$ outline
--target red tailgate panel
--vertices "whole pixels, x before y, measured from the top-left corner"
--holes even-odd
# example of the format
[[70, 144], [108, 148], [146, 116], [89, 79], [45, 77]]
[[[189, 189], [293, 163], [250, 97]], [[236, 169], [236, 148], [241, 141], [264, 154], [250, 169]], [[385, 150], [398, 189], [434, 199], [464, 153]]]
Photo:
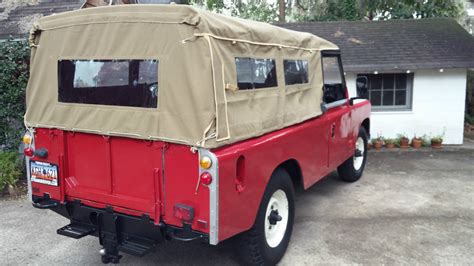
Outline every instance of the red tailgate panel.
[[174, 144], [170, 144], [166, 151], [164, 167], [165, 168], [164, 185], [165, 193], [163, 197], [165, 209], [163, 215], [163, 221], [167, 224], [178, 226], [182, 226], [183, 222], [174, 217], [173, 212], [173, 207], [177, 204], [183, 204], [193, 208], [195, 217], [191, 225], [194, 230], [205, 232], [209, 232], [209, 188], [201, 184], [196, 192], [196, 187], [199, 175], [199, 163], [198, 154], [192, 152], [188, 146]]
[[67, 177], [71, 182], [71, 186], [76, 185], [84, 189], [91, 189], [106, 192], [110, 192], [110, 188], [109, 167], [107, 167], [107, 158], [106, 143], [103, 137], [95, 135], [74, 133], [66, 133], [67, 143], [67, 161], [68, 173]]
[[[66, 200], [78, 199], [89, 205], [106, 206], [116, 207], [136, 215], [147, 214], [158, 223], [161, 209], [161, 171], [163, 142], [139, 140], [119, 137], [110, 137], [92, 134], [68, 132], [64, 132], [64, 143], [63, 147], [64, 159], [64, 165], [60, 166], [60, 174], [64, 179]], [[50, 149], [60, 143], [49, 143], [45, 148]], [[42, 132], [43, 128], [37, 131]]]

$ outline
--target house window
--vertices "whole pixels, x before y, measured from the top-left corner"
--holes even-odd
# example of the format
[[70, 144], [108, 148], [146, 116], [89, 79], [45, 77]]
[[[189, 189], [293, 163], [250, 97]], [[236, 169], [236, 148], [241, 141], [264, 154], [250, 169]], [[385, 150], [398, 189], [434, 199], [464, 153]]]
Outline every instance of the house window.
[[236, 57], [235, 59], [237, 75], [237, 81], [239, 90], [259, 89], [261, 88], [278, 87], [277, 83], [276, 66], [274, 59], [260, 59], [241, 57]]
[[285, 79], [285, 85], [303, 84], [308, 83], [308, 61], [306, 60], [284, 60], [283, 63], [284, 67]]
[[411, 110], [411, 103], [413, 78], [413, 74], [397, 73], [388, 73], [386, 74], [361, 74], [357, 76], [366, 76], [368, 79], [368, 95], [365, 95], [371, 102], [373, 110], [387, 111], [398, 110]]

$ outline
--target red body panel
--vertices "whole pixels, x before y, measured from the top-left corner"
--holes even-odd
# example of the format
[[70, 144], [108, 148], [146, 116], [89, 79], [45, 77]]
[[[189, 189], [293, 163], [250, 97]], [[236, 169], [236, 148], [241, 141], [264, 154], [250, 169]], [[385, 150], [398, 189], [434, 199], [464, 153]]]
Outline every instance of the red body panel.
[[[59, 186], [57, 187], [32, 182], [34, 194], [40, 196], [47, 192], [53, 198], [63, 202], [78, 199], [88, 206], [103, 208], [110, 205], [117, 211], [132, 215], [140, 216], [146, 214], [157, 223], [161, 220], [172, 225], [181, 226], [182, 222], [173, 217], [173, 206], [177, 203], [189, 205], [195, 209], [195, 218], [193, 226], [196, 230], [207, 232], [208, 228], [202, 225], [208, 223], [209, 215], [209, 194], [206, 186], [200, 186], [200, 193], [194, 194], [198, 176], [198, 155], [192, 152], [188, 146], [164, 143], [159, 141], [148, 141], [119, 137], [106, 137], [93, 134], [66, 132], [61, 130], [37, 129], [35, 135], [35, 148], [48, 148], [48, 155], [47, 159], [32, 158], [33, 160], [49, 162], [59, 166]], [[198, 225], [197, 220], [205, 221]]]
[[[199, 171], [198, 154], [185, 145], [171, 144], [158, 141], [149, 141], [118, 137], [106, 137], [99, 135], [37, 128], [35, 135], [35, 149], [45, 147], [49, 153], [46, 159], [31, 158], [35, 160], [49, 162], [59, 166], [59, 187], [36, 183], [32, 184], [34, 194], [40, 196], [47, 192], [53, 198], [63, 202], [78, 199], [84, 204], [94, 207], [103, 208], [110, 205], [116, 211], [135, 216], [148, 215], [157, 223], [161, 221], [171, 225], [182, 226], [182, 222], [173, 216], [173, 208], [175, 204], [183, 204], [194, 208], [194, 218], [192, 228], [205, 233], [209, 233], [210, 203], [209, 189], [204, 185], [200, 185], [196, 194]], [[255, 138], [213, 150], [218, 159], [219, 169], [219, 200], [218, 239], [221, 241], [250, 228], [254, 222], [264, 190], [273, 171], [282, 163], [291, 159], [295, 160], [299, 166], [303, 177], [302, 183], [306, 189], [332, 171], [354, 153], [354, 142], [362, 123], [370, 114], [370, 104], [366, 101], [352, 106], [347, 104], [330, 109], [323, 115], [296, 125]], [[240, 156], [241, 160], [238, 170], [237, 163]]]
[[[277, 166], [291, 158], [298, 162], [303, 178], [304, 189], [306, 189], [332, 171], [354, 153], [354, 142], [363, 121], [370, 117], [370, 104], [366, 101], [353, 106], [345, 105], [331, 109], [323, 115], [300, 124], [267, 134], [263, 136], [242, 142], [213, 151], [219, 158], [219, 188], [220, 192], [219, 203], [219, 240], [221, 241], [234, 235], [249, 229], [253, 225], [259, 205], [270, 176]], [[240, 156], [245, 156], [245, 171], [243, 181], [243, 190], [237, 188], [236, 183], [237, 161]], [[332, 137], [331, 127], [335, 122], [334, 137]]]

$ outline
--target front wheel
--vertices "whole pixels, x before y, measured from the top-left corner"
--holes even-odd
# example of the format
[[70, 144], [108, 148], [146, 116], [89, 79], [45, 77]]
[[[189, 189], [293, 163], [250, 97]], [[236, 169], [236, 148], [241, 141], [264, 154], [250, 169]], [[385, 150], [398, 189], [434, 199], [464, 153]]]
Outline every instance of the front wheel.
[[338, 167], [338, 174], [340, 178], [344, 181], [349, 182], [354, 182], [360, 179], [363, 173], [365, 167], [367, 156], [367, 147], [368, 139], [366, 131], [364, 127], [361, 127], [358, 136], [356, 140], [355, 146], [354, 155], [351, 157]]
[[272, 176], [268, 184], [258, 211], [255, 223], [250, 230], [241, 234], [238, 241], [241, 258], [245, 265], [274, 265], [280, 261], [284, 255], [290, 240], [294, 219], [295, 208], [294, 199], [294, 191], [291, 179], [287, 172], [281, 169], [277, 169]]

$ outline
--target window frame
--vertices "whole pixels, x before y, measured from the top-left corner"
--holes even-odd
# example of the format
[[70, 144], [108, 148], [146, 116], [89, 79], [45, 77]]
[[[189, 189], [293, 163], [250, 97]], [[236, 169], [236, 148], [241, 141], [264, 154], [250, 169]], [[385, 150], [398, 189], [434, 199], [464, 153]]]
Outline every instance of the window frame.
[[[106, 56], [100, 57], [74, 56], [64, 56], [58, 58], [56, 65], [57, 74], [56, 78], [57, 82], [57, 104], [62, 105], [92, 106], [103, 108], [114, 108], [135, 109], [146, 112], [153, 112], [159, 109], [160, 105], [161, 97], [160, 97], [162, 89], [160, 85], [159, 86], [161, 73], [163, 69], [163, 62], [161, 57], [155, 57], [131, 56], [122, 56], [112, 57]], [[157, 62], [157, 72], [158, 90], [157, 95], [156, 106], [146, 107], [141, 106], [113, 105], [108, 104], [86, 103], [60, 101], [60, 97], [59, 92], [61, 84], [60, 74], [60, 61], [68, 61], [80, 61], [95, 60], [99, 61], [101, 60], [108, 61], [119, 60], [130, 61], [134, 60], [141, 61], [145, 61], [152, 60]]]
[[[343, 105], [347, 103], [349, 98], [348, 99], [347, 87], [344, 72], [341, 56], [341, 54], [339, 50], [325, 50], [321, 51], [321, 56], [320, 60], [323, 83], [323, 87], [325, 86], [324, 67], [323, 59], [326, 57], [336, 57], [338, 62], [340, 75], [341, 75], [342, 86], [346, 91], [343, 99], [342, 99], [329, 103], [324, 102], [324, 92], [323, 90], [322, 97], [322, 105], [327, 109], [329, 109], [337, 107]], [[320, 88], [323, 89], [325, 88]]]
[[[368, 73], [356, 74], [356, 78], [360, 76], [365, 76], [369, 79], [368, 88], [368, 99], [371, 103], [370, 95], [371, 91], [371, 82], [368, 75], [393, 75], [394, 79], [394, 85], [393, 91], [396, 92], [396, 81], [395, 74], [401, 74], [406, 76], [406, 85], [405, 89], [406, 93], [406, 104], [404, 105], [372, 105], [372, 111], [375, 112], [409, 112], [413, 110], [413, 98], [414, 80], [415, 76], [414, 73], [394, 72], [385, 72], [383, 73], [374, 74], [372, 73]], [[383, 93], [384, 89], [383, 84], [383, 76], [382, 78], [382, 86], [380, 90], [381, 94], [381, 99], [380, 97], [381, 104], [383, 104]], [[395, 100], [395, 94], [394, 96], [394, 102]]]
[[[311, 70], [310, 63], [310, 58], [302, 57], [304, 58], [298, 57], [300, 58], [293, 58], [287, 57], [289, 58], [283, 58], [281, 59], [281, 63], [283, 71], [283, 77], [284, 87], [297, 87], [308, 86], [310, 83], [311, 85], [311, 81], [310, 68]], [[307, 82], [305, 83], [296, 83], [288, 85], [287, 86], [286, 82], [285, 62], [286, 61], [306, 61], [307, 63]]]
[[[237, 88], [236, 92], [241, 93], [260, 91], [267, 90], [272, 90], [279, 89], [280, 85], [278, 70], [280, 61], [279, 58], [268, 58], [245, 55], [239, 54], [233, 56], [233, 64], [235, 71], [235, 77]], [[238, 58], [247, 58], [255, 60], [273, 60], [274, 62], [276, 79], [276, 86], [268, 87], [257, 88], [247, 89], [240, 89], [238, 86], [238, 77], [236, 59]]]

